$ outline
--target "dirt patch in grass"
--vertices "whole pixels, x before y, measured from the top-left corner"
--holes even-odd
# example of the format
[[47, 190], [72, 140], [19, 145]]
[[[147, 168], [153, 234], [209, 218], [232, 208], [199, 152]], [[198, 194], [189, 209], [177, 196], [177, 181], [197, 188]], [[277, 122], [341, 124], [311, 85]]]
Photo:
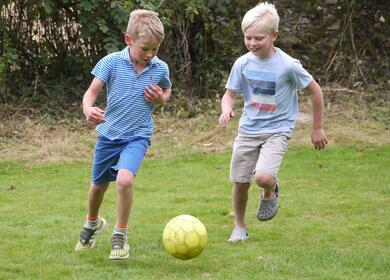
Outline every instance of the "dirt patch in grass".
[[[91, 161], [96, 135], [94, 128], [85, 124], [82, 118], [69, 120], [55, 121], [49, 121], [43, 116], [26, 117], [23, 113], [5, 118], [0, 121], [0, 160], [15, 161], [27, 161], [31, 164], [49, 162]], [[190, 119], [185, 119], [155, 112], [155, 134], [152, 141], [152, 145], [148, 153], [148, 157], [167, 157], [190, 154], [196, 152], [208, 153], [213, 152], [229, 151], [235, 138], [238, 121], [238, 116], [227, 127], [220, 127], [217, 122], [219, 116], [206, 114]], [[390, 145], [390, 127], [384, 122], [375, 121], [365, 110], [359, 110], [359, 104], [351, 103], [338, 104], [327, 101], [325, 117], [325, 129], [329, 142], [329, 146], [355, 146], [362, 149], [372, 146], [385, 145]], [[294, 135], [290, 142], [290, 146], [311, 145], [310, 137], [311, 129], [311, 101], [307, 98], [302, 98], [300, 105], [300, 111]], [[240, 105], [238, 101], [237, 108], [238, 114]]]

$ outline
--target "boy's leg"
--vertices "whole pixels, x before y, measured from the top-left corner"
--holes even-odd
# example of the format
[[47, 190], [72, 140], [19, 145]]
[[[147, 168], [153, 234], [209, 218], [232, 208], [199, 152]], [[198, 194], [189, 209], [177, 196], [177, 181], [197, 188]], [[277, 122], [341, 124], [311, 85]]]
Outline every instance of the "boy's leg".
[[111, 171], [111, 167], [119, 160], [120, 147], [121, 146], [103, 137], [99, 137], [95, 145], [93, 166], [92, 171], [92, 181], [88, 193], [88, 207], [87, 220], [81, 231], [80, 236], [75, 248], [76, 251], [82, 251], [90, 248], [94, 246], [97, 238], [103, 231], [106, 225], [106, 221], [102, 218], [99, 217], [99, 210], [103, 200], [104, 195], [109, 185], [109, 182], [115, 180], [115, 174]]
[[257, 218], [261, 221], [270, 220], [277, 214], [278, 206], [278, 197], [279, 189], [276, 178], [285, 153], [287, 150], [287, 144], [288, 140], [291, 136], [291, 133], [276, 133], [269, 137], [262, 146], [257, 164], [256, 163], [255, 180], [256, 184], [263, 189], [263, 191], [260, 196], [260, 200], [259, 207], [257, 211]]
[[117, 171], [117, 177], [116, 181], [117, 185], [117, 218], [115, 227], [111, 239], [112, 249], [109, 258], [113, 260], [119, 260], [128, 259], [130, 248], [127, 241], [127, 231], [128, 223], [133, 201], [133, 187], [136, 174], [140, 167], [146, 152], [149, 145], [149, 141], [144, 139], [135, 139], [127, 144], [121, 153], [119, 161], [117, 165], [112, 168]]
[[99, 215], [99, 210], [101, 206], [106, 190], [108, 189], [109, 183], [105, 183], [100, 185], [96, 185], [92, 183], [91, 182], [90, 188], [88, 194], [88, 217], [98, 217]]
[[234, 183], [232, 191], [232, 198], [233, 208], [235, 215], [235, 221], [234, 223], [235, 227], [240, 228], [246, 228], [245, 217], [246, 208], [248, 199], [248, 191], [250, 187], [250, 183]]
[[230, 169], [230, 180], [234, 182], [232, 192], [232, 200], [235, 219], [234, 224], [234, 228], [228, 241], [233, 242], [242, 241], [248, 239], [248, 234], [245, 221], [245, 215], [248, 198], [248, 192], [253, 175], [253, 172], [257, 161], [261, 143], [255, 137], [251, 136], [238, 135], [235, 140], [233, 150]]
[[239, 183], [235, 182], [233, 185], [232, 194], [232, 199], [233, 209], [235, 216], [234, 228], [228, 241], [234, 243], [234, 242], [243, 241], [248, 239], [248, 233], [246, 227], [245, 219], [245, 215], [248, 198], [248, 191], [250, 187], [250, 183]]
[[133, 192], [134, 174], [126, 169], [119, 169], [117, 177], [117, 206], [116, 204], [117, 212], [117, 218], [114, 230], [111, 238], [111, 242], [112, 248], [109, 258], [113, 260], [121, 260], [129, 258], [129, 254], [130, 248], [128, 244], [127, 239], [128, 222], [132, 206], [133, 198]]
[[82, 251], [86, 250], [95, 246], [97, 238], [99, 237], [104, 230], [107, 224], [104, 218], [99, 217], [99, 210], [105, 193], [110, 183], [105, 183], [100, 185], [96, 185], [92, 183], [91, 184], [88, 194], [88, 212], [85, 225], [84, 224], [83, 228], [80, 233], [80, 237], [75, 247], [75, 251]]
[[267, 173], [260, 171], [256, 171], [255, 176], [255, 181], [258, 186], [262, 188], [263, 188], [263, 198], [265, 199], [269, 199], [273, 197], [276, 184], [276, 178], [271, 175]]
[[279, 133], [271, 134], [264, 142], [261, 148], [255, 170], [255, 181], [257, 185], [264, 189], [264, 196], [272, 195], [276, 184], [276, 178], [281, 164], [284, 156], [287, 150], [287, 143], [291, 136], [291, 133]]
[[117, 216], [116, 225], [123, 226], [127, 226], [132, 206], [133, 198], [133, 190], [134, 174], [128, 170], [122, 169], [118, 171], [117, 182], [117, 206], [116, 204], [117, 212]]

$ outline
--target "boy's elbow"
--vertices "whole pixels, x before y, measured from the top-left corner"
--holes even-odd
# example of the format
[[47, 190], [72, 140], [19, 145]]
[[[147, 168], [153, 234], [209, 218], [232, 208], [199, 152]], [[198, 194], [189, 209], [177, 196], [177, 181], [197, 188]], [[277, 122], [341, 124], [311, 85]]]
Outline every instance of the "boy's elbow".
[[231, 90], [226, 90], [226, 91], [222, 98], [222, 101], [229, 101], [227, 100], [233, 101], [235, 98], [237, 94], [237, 93]]
[[165, 89], [164, 88], [163, 93], [162, 104], [166, 103], [171, 97], [171, 89], [169, 88]]

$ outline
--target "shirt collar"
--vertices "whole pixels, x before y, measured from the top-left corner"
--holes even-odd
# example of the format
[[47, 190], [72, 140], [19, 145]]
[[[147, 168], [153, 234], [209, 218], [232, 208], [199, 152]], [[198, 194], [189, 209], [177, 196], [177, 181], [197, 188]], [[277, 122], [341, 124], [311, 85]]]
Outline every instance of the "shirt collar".
[[[130, 51], [129, 46], [127, 46], [121, 51], [120, 52], [120, 57], [125, 60], [129, 62], [130, 64], [134, 64], [132, 62], [132, 59], [130, 57]], [[150, 67], [155, 65], [158, 64], [158, 59], [155, 55], [147, 65], [147, 67]]]

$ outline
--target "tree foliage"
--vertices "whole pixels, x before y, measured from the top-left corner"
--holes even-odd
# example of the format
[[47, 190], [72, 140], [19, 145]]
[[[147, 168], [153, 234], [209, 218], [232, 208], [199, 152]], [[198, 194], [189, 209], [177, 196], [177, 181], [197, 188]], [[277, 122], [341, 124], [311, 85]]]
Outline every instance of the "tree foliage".
[[[57, 110], [59, 105], [64, 106], [80, 102], [81, 96], [91, 80], [90, 72], [95, 63], [107, 53], [119, 50], [125, 46], [123, 38], [130, 10], [141, 8], [158, 11], [165, 27], [166, 35], [158, 55], [169, 63], [176, 93], [195, 98], [209, 97], [221, 92], [234, 60], [245, 52], [240, 27], [242, 17], [246, 11], [259, 2], [251, 0], [157, 0], [145, 1], [113, 0], [33, 0], [19, 1], [3, 0], [0, 9], [0, 103], [8, 103], [46, 106], [46, 110]], [[276, 43], [287, 52], [301, 60], [305, 67], [322, 82], [339, 82], [348, 85], [362, 85], [386, 81], [389, 73], [389, 31], [389, 6], [386, 0], [364, 1], [306, 1], [280, 0], [274, 1], [281, 18], [280, 37]]]

